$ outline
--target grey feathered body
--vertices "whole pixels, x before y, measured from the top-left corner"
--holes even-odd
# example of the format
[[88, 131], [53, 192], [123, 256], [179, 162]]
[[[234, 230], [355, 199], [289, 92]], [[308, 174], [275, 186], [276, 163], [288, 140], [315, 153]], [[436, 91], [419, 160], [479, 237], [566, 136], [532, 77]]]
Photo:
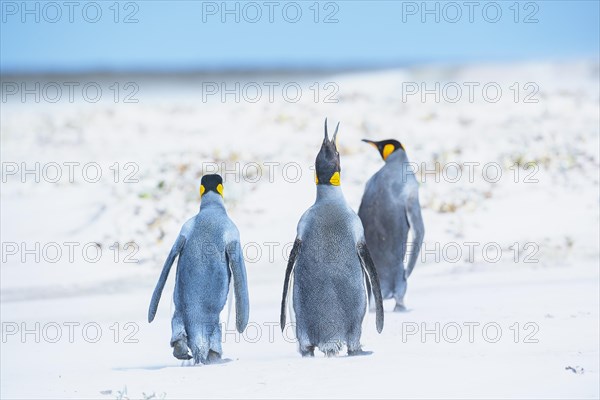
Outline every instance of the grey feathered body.
[[174, 298], [176, 312], [180, 314], [190, 347], [194, 353], [193, 347], [197, 346], [202, 355], [210, 349], [220, 353], [221, 345], [221, 333], [219, 323], [219, 316], [226, 303], [231, 275], [225, 253], [225, 249], [228, 235], [237, 234], [237, 229], [229, 219], [224, 208], [216, 204], [210, 207], [202, 208], [197, 215], [186, 223], [190, 230], [186, 234], [186, 246], [182, 249], [178, 260]]
[[220, 357], [222, 352], [221, 337], [220, 314], [226, 304], [231, 280], [233, 276], [236, 302], [236, 328], [240, 333], [245, 329], [248, 319], [248, 294], [245, 267], [237, 228], [227, 215], [222, 199], [218, 194], [210, 192], [204, 195], [199, 213], [184, 224], [168, 258], [152, 298], [149, 313], [149, 321], [153, 321], [172, 261], [178, 256], [176, 279], [174, 294], [175, 311], [172, 320], [172, 330], [171, 345], [177, 358], [186, 359], [187, 348], [191, 349], [195, 363], [204, 363], [214, 361], [215, 356]]
[[414, 267], [423, 238], [424, 231], [418, 198], [418, 183], [411, 169], [406, 156], [403, 150], [398, 150], [390, 155], [385, 165], [368, 180], [358, 213], [364, 228], [365, 238], [375, 265], [380, 282], [382, 295], [384, 299], [396, 297], [397, 303], [402, 304], [404, 295], [406, 291], [406, 281], [405, 260], [409, 230], [414, 229], [410, 260], [407, 266], [409, 274]]
[[342, 344], [347, 344], [350, 349], [360, 349], [361, 325], [365, 314], [367, 302], [364, 272], [357, 251], [357, 243], [363, 236], [362, 227], [358, 216], [347, 206], [339, 187], [318, 185], [319, 196], [315, 204], [302, 215], [298, 228], [298, 238], [302, 240], [302, 247], [298, 255], [294, 269], [293, 306], [296, 317], [296, 330], [301, 349], [316, 345], [322, 351], [329, 353], [337, 353]]

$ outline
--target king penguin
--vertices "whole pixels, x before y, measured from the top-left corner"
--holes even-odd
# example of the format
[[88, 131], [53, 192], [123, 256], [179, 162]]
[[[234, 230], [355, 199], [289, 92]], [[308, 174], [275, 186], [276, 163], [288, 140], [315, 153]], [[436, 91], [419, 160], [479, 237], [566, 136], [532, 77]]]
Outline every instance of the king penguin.
[[[367, 182], [358, 213], [364, 227], [366, 241], [370, 249], [380, 280], [383, 299], [395, 298], [396, 303], [394, 311], [407, 311], [403, 300], [407, 289], [407, 279], [414, 269], [424, 237], [424, 227], [418, 195], [418, 183], [412, 170], [403, 145], [395, 140], [373, 141], [365, 139], [363, 141], [372, 145], [377, 149], [385, 163]], [[404, 261], [407, 250], [407, 240], [410, 229], [412, 238], [409, 259], [405, 269]]]
[[[155, 316], [162, 291], [175, 258], [179, 256], [174, 293], [175, 312], [172, 318], [172, 335], [170, 343], [175, 357], [184, 360], [193, 358], [195, 364], [201, 363], [205, 364], [218, 362], [222, 357], [220, 314], [226, 303], [232, 277], [235, 295], [236, 315], [236, 328], [241, 334], [247, 325], [249, 314], [249, 306], [246, 271], [237, 226], [228, 218], [223, 199], [223, 182], [221, 176], [214, 174], [202, 176], [200, 188], [201, 203], [199, 213], [184, 224], [167, 258], [151, 300], [147, 321], [152, 322]], [[192, 356], [188, 355], [191, 348]]]
[[376, 327], [379, 334], [383, 328], [383, 307], [378, 277], [366, 243], [360, 219], [345, 201], [340, 184], [340, 158], [336, 145], [338, 126], [330, 142], [325, 119], [325, 136], [315, 162], [317, 194], [315, 203], [302, 216], [297, 227], [297, 235], [289, 258], [285, 275], [281, 307], [280, 324], [283, 332], [286, 322], [286, 305], [290, 283], [293, 281], [292, 302], [300, 355], [313, 357], [315, 346], [327, 356], [336, 356], [345, 344], [349, 355], [370, 354], [363, 351], [360, 343], [362, 322], [367, 310], [367, 286], [371, 287], [374, 295], [376, 312]]

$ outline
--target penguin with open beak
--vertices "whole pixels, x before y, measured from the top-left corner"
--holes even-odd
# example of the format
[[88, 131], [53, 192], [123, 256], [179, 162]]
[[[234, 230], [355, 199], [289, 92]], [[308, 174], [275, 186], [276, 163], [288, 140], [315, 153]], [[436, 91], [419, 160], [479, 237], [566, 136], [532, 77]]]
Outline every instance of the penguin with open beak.
[[316, 201], [302, 216], [297, 227], [297, 235], [289, 259], [285, 275], [281, 308], [280, 324], [283, 331], [286, 323], [286, 303], [290, 294], [301, 356], [313, 356], [316, 347], [327, 356], [336, 356], [345, 345], [348, 355], [360, 355], [369, 353], [362, 350], [360, 341], [362, 325], [367, 309], [369, 286], [374, 294], [376, 313], [376, 327], [379, 333], [383, 328], [383, 307], [377, 274], [366, 244], [362, 225], [356, 213], [349, 207], [342, 192], [340, 158], [336, 143], [339, 123], [331, 141], [329, 138], [325, 119], [325, 136], [315, 161], [316, 175]]

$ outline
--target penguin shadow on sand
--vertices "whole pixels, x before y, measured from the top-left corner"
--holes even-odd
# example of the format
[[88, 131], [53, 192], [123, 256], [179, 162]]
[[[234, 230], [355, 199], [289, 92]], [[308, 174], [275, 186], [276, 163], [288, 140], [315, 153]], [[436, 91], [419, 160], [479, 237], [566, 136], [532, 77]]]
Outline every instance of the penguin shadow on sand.
[[228, 358], [221, 358], [217, 360], [203, 364], [202, 363], [198, 364], [194, 364], [193, 358], [190, 358], [190, 360], [182, 360], [180, 366], [183, 367], [207, 366], [215, 366], [229, 363], [235, 360]]
[[191, 367], [197, 367], [204, 366], [208, 367], [213, 366], [217, 366], [227, 364], [235, 360], [228, 358], [222, 358], [214, 362], [210, 363], [202, 363], [194, 364], [194, 361], [192, 357], [190, 360], [182, 360], [179, 364], [175, 363], [171, 364], [150, 365], [140, 366], [118, 367], [113, 368], [114, 371], [131, 371], [138, 370], [155, 371], [168, 369], [172, 368]]

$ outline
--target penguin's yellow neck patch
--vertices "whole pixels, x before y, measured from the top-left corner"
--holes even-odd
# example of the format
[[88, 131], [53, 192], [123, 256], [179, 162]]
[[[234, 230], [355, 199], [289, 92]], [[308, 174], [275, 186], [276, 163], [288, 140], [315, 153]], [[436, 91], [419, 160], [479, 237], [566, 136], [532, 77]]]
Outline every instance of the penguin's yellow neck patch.
[[384, 147], [382, 154], [383, 159], [386, 160], [389, 155], [395, 150], [395, 146], [391, 144], [386, 144]]
[[[216, 189], [217, 189], [217, 191], [223, 198], [223, 185], [221, 184], [219, 184]], [[200, 185], [200, 195], [201, 197], [205, 194], [206, 190], [207, 189], [203, 186], [205, 185]]]
[[319, 182], [318, 176], [315, 171], [315, 182], [318, 186]]
[[340, 184], [340, 174], [339, 172], [335, 172], [330, 179], [330, 184], [334, 186], [339, 186]]

